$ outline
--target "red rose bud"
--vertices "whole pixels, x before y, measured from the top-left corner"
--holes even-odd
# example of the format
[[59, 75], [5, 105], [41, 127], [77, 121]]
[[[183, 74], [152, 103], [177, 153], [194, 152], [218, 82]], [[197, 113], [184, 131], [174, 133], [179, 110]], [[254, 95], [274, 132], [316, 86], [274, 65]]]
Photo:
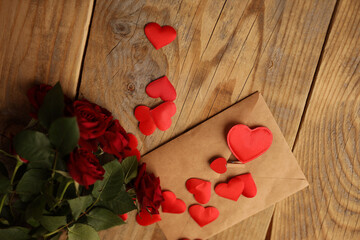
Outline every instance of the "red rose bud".
[[102, 180], [104, 175], [105, 171], [94, 154], [89, 151], [85, 149], [77, 149], [76, 151], [70, 154], [70, 158], [67, 164], [68, 171], [72, 178], [81, 185], [85, 186], [87, 189], [89, 185], [93, 184], [98, 180]]
[[84, 99], [85, 100], [79, 100], [75, 101], [73, 105], [74, 109], [73, 110], [76, 117], [80, 132], [80, 137], [84, 140], [97, 138], [103, 135], [108, 127], [112, 119], [111, 113], [105, 109]]
[[163, 199], [162, 193], [160, 185], [160, 179], [152, 174], [148, 174], [146, 171], [146, 165], [144, 162], [140, 167], [137, 177], [134, 184], [137, 196], [138, 201], [142, 209], [146, 209], [152, 214], [158, 214], [159, 212], [158, 210]]
[[27, 91], [27, 95], [31, 105], [32, 105], [34, 111], [30, 112], [30, 116], [36, 119], [37, 119], [37, 115], [40, 108], [48, 91], [52, 88], [52, 86], [44, 84], [39, 84], [41, 85], [37, 85], [31, 88]]
[[118, 216], [124, 221], [126, 221], [128, 218], [128, 214], [126, 213], [124, 214], [119, 214]]

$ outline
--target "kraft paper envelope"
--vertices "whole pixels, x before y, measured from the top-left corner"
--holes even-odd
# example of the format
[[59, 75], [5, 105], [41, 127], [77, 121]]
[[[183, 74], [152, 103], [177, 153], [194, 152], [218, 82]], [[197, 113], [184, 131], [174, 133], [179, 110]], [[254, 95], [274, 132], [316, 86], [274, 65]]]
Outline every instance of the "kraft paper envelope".
[[[221, 213], [217, 219], [204, 227], [200, 227], [191, 217], [187, 211], [181, 214], [164, 213], [160, 212], [162, 220], [158, 223], [168, 240], [186, 238], [192, 239], [199, 238], [206, 239], [230, 227], [244, 219], [266, 208], [308, 186], [307, 181], [264, 100], [260, 93], [255, 93], [211, 118], [194, 128], [143, 157], [142, 161], [147, 163], [147, 170], [160, 177], [162, 189], [174, 192], [178, 198], [182, 199], [188, 207], [197, 203], [192, 194], [187, 191], [184, 183], [190, 178], [197, 178], [210, 181], [212, 185], [211, 201], [201, 206], [215, 206]], [[273, 142], [269, 150], [256, 159], [246, 164], [228, 164], [228, 171], [224, 174], [219, 174], [213, 171], [208, 164], [210, 160], [220, 156], [229, 159], [231, 155], [226, 139], [227, 133], [231, 127], [239, 123], [247, 125], [251, 128], [262, 126], [269, 128], [273, 134]], [[223, 182], [234, 176], [247, 172], [251, 173], [257, 186], [258, 194], [253, 198], [240, 197], [237, 202], [220, 197], [214, 192], [214, 188], [217, 183]]]

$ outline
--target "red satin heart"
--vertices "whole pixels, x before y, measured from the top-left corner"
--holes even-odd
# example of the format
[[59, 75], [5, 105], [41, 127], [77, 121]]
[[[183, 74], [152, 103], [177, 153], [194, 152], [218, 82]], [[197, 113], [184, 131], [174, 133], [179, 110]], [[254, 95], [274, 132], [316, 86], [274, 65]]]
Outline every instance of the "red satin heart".
[[125, 157], [132, 156], [136, 156], [138, 161], [139, 161], [141, 156], [139, 150], [137, 148], [138, 144], [138, 140], [137, 140], [136, 136], [130, 133], [128, 135], [129, 140], [128, 142], [128, 146], [124, 149], [124, 153]]
[[157, 49], [159, 49], [167, 45], [173, 41], [176, 37], [176, 32], [174, 28], [170, 26], [165, 26], [161, 27], [159, 24], [152, 22], [153, 23], [148, 23], [145, 27], [144, 31], [146, 36], [153, 46]]
[[189, 192], [193, 194], [196, 201], [202, 204], [207, 204], [205, 203], [209, 202], [211, 195], [211, 184], [210, 182], [199, 179], [193, 178], [191, 178], [186, 181], [186, 187]]
[[212, 169], [216, 172], [220, 174], [225, 173], [227, 170], [227, 161], [226, 159], [221, 157], [222, 158], [218, 158], [212, 161], [210, 165], [211, 169]]
[[247, 173], [234, 177], [241, 180], [244, 184], [244, 188], [242, 192], [242, 195], [248, 198], [252, 198], [256, 196], [257, 192], [257, 188], [255, 183], [252, 177], [251, 173]]
[[136, 220], [139, 225], [143, 226], [147, 226], [152, 224], [161, 220], [160, 214], [155, 214], [151, 215], [147, 210], [141, 210], [139, 214], [136, 215]]
[[124, 221], [126, 221], [128, 218], [128, 214], [126, 213], [124, 214], [119, 214], [118, 216]]
[[174, 101], [176, 98], [176, 90], [166, 76], [164, 76], [148, 84], [145, 90], [149, 97], [156, 98], [160, 97], [163, 101]]
[[244, 189], [244, 183], [241, 178], [234, 177], [227, 182], [229, 183], [223, 183], [217, 184], [215, 188], [215, 192], [220, 196], [234, 201], [237, 201]]
[[219, 212], [217, 208], [213, 207], [208, 207], [204, 208], [203, 206], [199, 205], [193, 205], [189, 207], [189, 213], [192, 218], [202, 227], [210, 223], [218, 218], [219, 214]]
[[232, 127], [228, 133], [227, 138], [227, 142], [230, 149], [234, 156], [242, 163], [246, 163], [258, 157], [268, 150], [272, 143], [273, 137], [271, 132], [268, 128], [264, 127], [259, 127], [254, 129], [250, 129], [247, 125], [239, 124]]
[[136, 118], [139, 122], [139, 128], [141, 132], [145, 135], [150, 135], [154, 132], [156, 128], [158, 128], [163, 131], [167, 130], [171, 126], [172, 120], [171, 122], [171, 118], [176, 112], [176, 105], [172, 102], [165, 102], [152, 109], [146, 106], [140, 106], [136, 107], [134, 114]]
[[168, 213], [182, 213], [186, 211], [186, 205], [183, 200], [176, 198], [176, 196], [173, 192], [169, 191], [164, 191], [163, 190], [162, 195], [165, 201], [161, 202], [162, 211]]

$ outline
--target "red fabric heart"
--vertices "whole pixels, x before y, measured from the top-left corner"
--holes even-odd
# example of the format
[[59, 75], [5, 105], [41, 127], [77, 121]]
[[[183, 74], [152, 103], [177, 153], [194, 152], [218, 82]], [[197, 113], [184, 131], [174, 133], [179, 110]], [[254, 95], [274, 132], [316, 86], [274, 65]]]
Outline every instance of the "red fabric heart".
[[160, 97], [163, 101], [174, 101], [176, 98], [176, 90], [166, 76], [164, 76], [148, 84], [146, 88], [146, 93], [147, 93], [149, 97], [156, 98]]
[[164, 201], [161, 203], [162, 211], [168, 213], [181, 213], [185, 212], [186, 208], [186, 205], [183, 200], [176, 198], [176, 196], [173, 192], [169, 191], [163, 191], [162, 194]]
[[226, 159], [221, 157], [222, 158], [218, 158], [212, 161], [210, 165], [211, 169], [212, 169], [216, 172], [220, 174], [225, 173], [227, 170], [227, 161]]
[[170, 26], [165, 26], [161, 27], [159, 24], [152, 22], [153, 23], [148, 23], [145, 27], [144, 31], [148, 39], [151, 43], [157, 50], [167, 45], [173, 41], [176, 37], [176, 32], [174, 28]]
[[241, 180], [244, 184], [244, 189], [242, 193], [242, 195], [248, 198], [252, 198], [256, 196], [257, 192], [257, 188], [255, 183], [252, 177], [251, 173], [246, 173], [248, 174], [244, 174], [234, 177]]
[[193, 205], [189, 207], [189, 213], [192, 218], [202, 227], [210, 223], [218, 218], [219, 214], [219, 212], [217, 208], [213, 207], [208, 207], [204, 208], [203, 206], [199, 205]]
[[139, 150], [137, 148], [138, 144], [138, 140], [137, 140], [136, 136], [130, 133], [128, 135], [129, 140], [128, 141], [128, 146], [124, 150], [125, 157], [132, 156], [136, 156], [138, 161], [139, 161], [141, 156]]
[[234, 201], [237, 201], [240, 196], [243, 192], [244, 188], [244, 183], [241, 178], [234, 177], [227, 182], [229, 183], [223, 183], [217, 184], [215, 188], [215, 192], [220, 196]]
[[147, 210], [143, 209], [144, 210], [141, 210], [139, 214], [136, 215], [136, 220], [139, 225], [143, 226], [147, 226], [152, 224], [161, 220], [160, 214], [153, 214], [151, 215]]
[[151, 135], [155, 131], [156, 127], [163, 131], [167, 130], [171, 126], [172, 120], [171, 122], [171, 118], [176, 112], [176, 105], [172, 102], [165, 102], [152, 109], [146, 106], [140, 106], [136, 107], [134, 114], [136, 118], [139, 122], [139, 128], [141, 132], [145, 135]]
[[230, 149], [234, 156], [242, 163], [246, 163], [258, 157], [268, 150], [272, 143], [273, 137], [271, 132], [268, 128], [264, 127], [259, 127], [254, 129], [250, 129], [247, 125], [239, 124], [232, 127], [228, 133], [227, 138], [227, 142]]
[[211, 195], [211, 184], [210, 182], [199, 179], [193, 178], [191, 178], [186, 181], [186, 187], [189, 192], [193, 194], [196, 201], [202, 204], [207, 204], [205, 203], [209, 202]]
[[128, 218], [128, 214], [126, 213], [124, 214], [119, 214], [118, 216], [124, 221], [126, 221]]

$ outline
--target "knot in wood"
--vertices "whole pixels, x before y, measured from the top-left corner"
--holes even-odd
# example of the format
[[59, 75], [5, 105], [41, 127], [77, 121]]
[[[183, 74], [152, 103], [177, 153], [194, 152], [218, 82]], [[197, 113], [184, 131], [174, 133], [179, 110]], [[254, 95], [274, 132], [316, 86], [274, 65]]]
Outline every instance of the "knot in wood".
[[111, 20], [110, 23], [112, 30], [114, 33], [119, 35], [123, 37], [127, 36], [130, 32], [130, 27], [128, 23], [126, 23], [119, 19], [113, 19], [115, 20]]
[[133, 92], [135, 90], [135, 86], [134, 83], [128, 83], [127, 87], [128, 91]]

